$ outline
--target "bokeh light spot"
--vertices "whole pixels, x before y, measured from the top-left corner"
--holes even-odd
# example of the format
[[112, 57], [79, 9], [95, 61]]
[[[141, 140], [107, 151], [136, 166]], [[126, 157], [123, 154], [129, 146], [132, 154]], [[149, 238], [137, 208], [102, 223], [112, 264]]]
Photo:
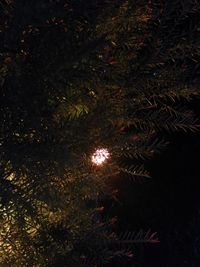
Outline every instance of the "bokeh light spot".
[[92, 158], [92, 162], [96, 165], [102, 165], [110, 156], [110, 154], [106, 148], [100, 148], [102, 149], [98, 149], [93, 153]]

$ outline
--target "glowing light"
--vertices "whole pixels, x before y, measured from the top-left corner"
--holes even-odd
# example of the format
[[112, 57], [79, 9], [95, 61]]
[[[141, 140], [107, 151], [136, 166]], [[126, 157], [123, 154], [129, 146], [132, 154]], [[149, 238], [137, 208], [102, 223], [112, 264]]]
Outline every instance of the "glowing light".
[[92, 156], [92, 162], [96, 165], [101, 165], [109, 158], [110, 154], [107, 149], [103, 148], [99, 149], [97, 149]]

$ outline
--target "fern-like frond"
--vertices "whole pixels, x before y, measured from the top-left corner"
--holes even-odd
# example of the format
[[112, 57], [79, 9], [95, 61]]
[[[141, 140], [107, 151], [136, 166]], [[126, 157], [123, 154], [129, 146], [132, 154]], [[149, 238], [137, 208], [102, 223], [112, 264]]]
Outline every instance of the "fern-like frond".
[[142, 230], [141, 230], [137, 232], [133, 232], [127, 231], [125, 232], [120, 234], [118, 242], [123, 245], [124, 244], [144, 243], [158, 243], [159, 241], [158, 236], [157, 238], [157, 233], [150, 230], [149, 230], [146, 232]]
[[136, 165], [137, 166], [132, 165], [128, 166], [130, 165], [123, 167], [122, 167], [119, 169], [123, 172], [129, 175], [131, 179], [136, 180], [138, 178], [149, 178], [151, 177], [149, 173], [144, 167], [143, 165], [140, 166]]
[[[136, 141], [133, 137], [133, 141], [132, 143], [128, 143], [124, 148], [122, 154], [123, 157], [134, 160], [135, 159], [140, 159], [145, 160], [151, 158], [156, 154], [154, 153], [158, 153], [164, 150], [166, 147], [168, 143], [167, 141], [155, 139], [156, 140], [148, 140]], [[135, 138], [136, 140], [137, 136], [137, 134]], [[148, 148], [148, 149], [145, 148], [149, 147]]]

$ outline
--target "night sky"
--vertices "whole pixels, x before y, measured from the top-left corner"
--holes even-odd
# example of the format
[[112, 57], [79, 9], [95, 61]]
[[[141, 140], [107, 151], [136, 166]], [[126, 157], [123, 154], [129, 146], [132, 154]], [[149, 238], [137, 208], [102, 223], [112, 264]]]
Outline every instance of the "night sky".
[[[200, 99], [198, 89], [200, 85], [199, 42], [200, 38], [199, 11], [198, 0], [168, 1], [127, 1], [130, 9], [126, 9], [121, 0], [114, 2], [108, 0], [68, 1], [62, 0], [50, 1], [0, 1], [0, 83], [3, 94], [0, 109], [2, 114], [2, 133], [0, 132], [2, 163], [2, 178], [0, 182], [3, 198], [0, 194], [1, 203], [12, 203], [13, 191], [17, 195], [21, 185], [16, 190], [6, 185], [14, 183], [9, 177], [16, 172], [23, 181], [24, 176], [29, 188], [29, 173], [34, 198], [39, 202], [49, 203], [51, 213], [65, 205], [64, 198], [72, 210], [66, 196], [83, 200], [84, 208], [80, 204], [81, 215], [97, 221], [114, 220], [113, 229], [117, 234], [127, 231], [156, 231], [159, 243], [134, 244], [129, 256], [122, 259], [118, 257], [104, 267], [200, 267]], [[122, 162], [139, 165], [140, 159], [152, 177], [134, 180], [123, 172], [109, 177], [108, 188], [117, 193], [99, 200], [100, 192], [96, 193], [97, 185], [88, 182], [84, 193], [84, 179], [98, 173], [93, 157], [87, 158], [87, 168], [82, 176], [77, 169], [85, 164], [85, 156], [100, 143], [121, 149], [115, 154], [106, 149], [106, 159], [121, 153]], [[71, 259], [71, 254], [80, 259], [77, 239], [72, 237], [73, 250], [61, 257], [53, 243], [53, 253], [49, 250], [47, 237], [55, 230], [55, 239], [61, 248], [64, 242], [68, 242], [69, 228], [77, 225], [73, 222], [67, 229], [68, 217], [64, 214], [65, 225], [59, 228], [59, 224], [45, 228], [41, 243], [45, 253], [40, 256], [48, 262], [48, 254], [55, 253], [55, 258], [50, 259], [49, 267], [66, 267], [66, 261]], [[60, 192], [48, 179], [57, 176], [70, 180], [75, 173], [82, 183], [73, 185], [70, 194], [61, 183], [55, 179], [55, 184], [63, 188]], [[127, 151], [114, 142], [119, 137], [110, 138], [110, 125], [117, 125], [116, 136], [123, 134], [128, 138], [123, 145], [128, 147]], [[154, 155], [155, 150], [150, 150], [154, 137], [169, 142], [164, 150]], [[154, 156], [149, 159], [145, 158], [144, 150], [137, 152], [137, 145], [141, 141], [147, 146], [145, 150]], [[96, 204], [94, 217], [90, 216], [84, 209]], [[17, 210], [24, 206], [26, 194], [19, 194], [22, 207], [16, 201]], [[180, 114], [185, 109], [182, 115], [189, 118], [185, 126]], [[103, 28], [106, 24], [112, 26], [114, 33]], [[139, 172], [132, 170], [133, 177], [142, 176]], [[130, 157], [126, 157], [125, 152], [135, 149]], [[191, 115], [188, 111], [192, 110], [196, 119], [196, 126]], [[139, 11], [131, 17], [136, 5]], [[42, 186], [46, 183], [45, 177], [48, 177], [46, 189]], [[94, 189], [97, 200], [92, 198]], [[8, 168], [11, 175], [5, 175]], [[124, 25], [128, 13], [130, 17]], [[75, 197], [70, 196], [75, 189]], [[146, 143], [147, 132], [150, 138]], [[75, 209], [76, 213], [78, 219], [80, 214]], [[76, 166], [76, 160], [82, 164]], [[137, 32], [132, 37], [132, 30]], [[138, 15], [140, 19], [133, 22]], [[104, 15], [107, 19], [104, 25]], [[136, 145], [131, 147], [134, 140]], [[76, 123], [71, 124], [73, 118]]]
[[[156, 156], [148, 165], [152, 178], [141, 182], [134, 182], [128, 179], [121, 178], [116, 185], [119, 189], [119, 200], [121, 203], [117, 205], [112, 205], [109, 207], [113, 214], [118, 214], [118, 218], [121, 230], [150, 229], [157, 232], [159, 237], [160, 243], [147, 245], [138, 245], [135, 249], [133, 266], [158, 267], [197, 267], [200, 263], [200, 189], [199, 182], [200, 176], [199, 172], [200, 160], [200, 133], [184, 133], [168, 135], [169, 145], [164, 152]], [[196, 115], [196, 117], [200, 117], [200, 101], [197, 99], [190, 104]], [[126, 266], [130, 266], [130, 261]]]

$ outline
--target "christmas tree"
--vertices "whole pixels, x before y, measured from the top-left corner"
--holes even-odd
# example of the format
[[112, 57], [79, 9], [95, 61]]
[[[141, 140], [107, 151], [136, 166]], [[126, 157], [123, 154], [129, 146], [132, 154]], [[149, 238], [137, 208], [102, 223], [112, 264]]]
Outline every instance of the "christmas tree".
[[[199, 127], [187, 105], [188, 101], [198, 94], [198, 78], [199, 66], [197, 60], [199, 53], [196, 37], [190, 38], [191, 29], [183, 27], [190, 16], [197, 17], [200, 8], [196, 1], [169, 1], [165, 4], [161, 1], [82, 1], [63, 0], [57, 1], [32, 1], [13, 0], [1, 2], [0, 54], [1, 116], [0, 149], [1, 153], [0, 202], [1, 217], [0, 228], [0, 261], [2, 266], [76, 266], [97, 264], [101, 266], [111, 258], [123, 252], [128, 258], [131, 254], [124, 249], [116, 250], [115, 246], [127, 241], [134, 242], [138, 241], [157, 242], [152, 233], [141, 234], [127, 233], [118, 237], [111, 231], [113, 220], [104, 221], [99, 214], [101, 199], [112, 195], [107, 182], [116, 175], [124, 175], [124, 179], [130, 178], [135, 179], [148, 178], [149, 174], [145, 167], [145, 162], [166, 146], [165, 133], [177, 131], [195, 131]], [[194, 37], [199, 33], [198, 21], [194, 21], [190, 26]]]

